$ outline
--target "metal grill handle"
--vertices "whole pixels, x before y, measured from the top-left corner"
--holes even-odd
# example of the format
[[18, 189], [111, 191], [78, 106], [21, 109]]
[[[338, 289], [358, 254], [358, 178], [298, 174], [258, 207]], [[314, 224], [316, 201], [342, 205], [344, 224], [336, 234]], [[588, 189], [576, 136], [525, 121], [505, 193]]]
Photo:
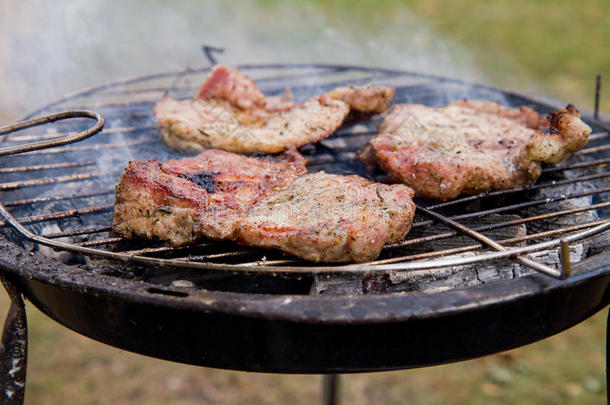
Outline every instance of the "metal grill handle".
[[72, 118], [91, 118], [97, 121], [95, 125], [85, 131], [75, 134], [69, 135], [56, 139], [8, 147], [0, 148], [0, 156], [9, 155], [26, 152], [73, 143], [86, 139], [99, 132], [103, 129], [105, 122], [104, 118], [101, 114], [87, 110], [73, 110], [56, 113], [33, 119], [1, 127], [0, 128], [0, 135], [6, 135], [16, 131], [57, 121]]

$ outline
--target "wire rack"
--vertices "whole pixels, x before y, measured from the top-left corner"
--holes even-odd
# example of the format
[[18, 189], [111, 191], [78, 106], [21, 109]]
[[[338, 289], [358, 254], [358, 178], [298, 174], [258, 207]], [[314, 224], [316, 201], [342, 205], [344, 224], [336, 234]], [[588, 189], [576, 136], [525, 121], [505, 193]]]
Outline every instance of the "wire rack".
[[[610, 190], [605, 184], [610, 174], [605, 168], [610, 159], [605, 154], [610, 148], [607, 142], [608, 126], [590, 117], [586, 120], [594, 129], [588, 147], [577, 153], [578, 157], [556, 167], [545, 167], [540, 182], [533, 185], [470, 196], [439, 204], [416, 200], [418, 214], [411, 233], [404, 240], [385, 246], [379, 259], [368, 263], [331, 265], [304, 262], [277, 252], [242, 247], [226, 242], [205, 241], [185, 248], [176, 248], [152, 241], [128, 241], [111, 233], [114, 184], [129, 159], [176, 158], [160, 141], [151, 108], [164, 92], [175, 98], [188, 98], [210, 68], [202, 68], [163, 73], [114, 82], [69, 95], [31, 114], [54, 113], [50, 116], [0, 128], [2, 163], [0, 170], [0, 215], [5, 219], [0, 225], [8, 235], [10, 229], [35, 244], [87, 256], [114, 260], [117, 266], [122, 262], [159, 266], [256, 273], [376, 273], [437, 269], [510, 258], [527, 267], [556, 278], [564, 279], [570, 275], [569, 245], [609, 230], [610, 223], [602, 214], [592, 220], [554, 227], [502, 240], [495, 240], [484, 234], [489, 231], [591, 212], [604, 212], [610, 205], [604, 198]], [[251, 76], [266, 94], [275, 95], [290, 87], [298, 98], [305, 98], [340, 85], [372, 82], [390, 85], [398, 90], [394, 101], [440, 106], [464, 98], [492, 100], [513, 106], [526, 105], [544, 114], [555, 107], [528, 96], [446, 78], [396, 70], [332, 65], [245, 65], [237, 67]], [[355, 152], [376, 130], [379, 119], [348, 123], [329, 139], [303, 149], [310, 171], [324, 170], [339, 173], [354, 173], [373, 178], [354, 158]], [[526, 255], [550, 249], [560, 249], [561, 264], [558, 268], [534, 261]], [[541, 198], [531, 198], [534, 192], [578, 184], [589, 181], [594, 187]], [[472, 241], [457, 247], [426, 251], [426, 244], [466, 234]], [[23, 132], [27, 128], [66, 118], [72, 121], [52, 131]], [[556, 203], [590, 197], [592, 204], [558, 210]], [[476, 224], [477, 220], [504, 213], [519, 214], [519, 218]], [[445, 230], [419, 237], [412, 235], [436, 223], [446, 224]], [[532, 215], [526, 210], [544, 206], [544, 213]], [[544, 181], [544, 178], [569, 173], [558, 179]], [[96, 119], [95, 127], [86, 128], [89, 119]], [[475, 226], [465, 226], [464, 221], [475, 221]], [[78, 110], [57, 113], [58, 109]], [[96, 109], [100, 114], [83, 110]]]

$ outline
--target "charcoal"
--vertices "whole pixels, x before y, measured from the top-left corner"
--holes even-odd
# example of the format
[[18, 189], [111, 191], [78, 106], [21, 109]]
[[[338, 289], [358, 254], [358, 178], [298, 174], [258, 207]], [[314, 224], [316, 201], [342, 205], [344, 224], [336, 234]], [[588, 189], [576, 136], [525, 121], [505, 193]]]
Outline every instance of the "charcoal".
[[[489, 263], [459, 266], [454, 266], [449, 268], [435, 269], [407, 272], [394, 272], [390, 273], [390, 278], [393, 286], [387, 290], [394, 292], [401, 291], [412, 291], [439, 290], [476, 285], [515, 278], [518, 265], [510, 260], [503, 260]], [[456, 258], [476, 256], [473, 252], [452, 256]]]
[[[315, 275], [311, 293], [320, 294], [355, 294], [392, 292], [399, 291], [413, 291], [434, 288], [450, 288], [458, 286], [466, 286], [514, 278], [518, 271], [515, 264], [510, 259], [496, 263], [461, 266], [456, 266], [449, 268], [404, 272], [392, 272], [383, 279], [371, 283], [371, 275], [348, 274], [328, 275]], [[423, 247], [415, 246], [401, 254], [421, 253], [423, 251], [433, 251], [477, 244], [471, 237], [461, 235], [425, 243]], [[526, 232], [525, 225], [515, 225], [482, 232], [487, 236], [495, 240], [500, 240], [524, 236]], [[461, 221], [464, 225], [472, 227], [481, 226], [520, 219], [517, 215], [495, 215]], [[440, 223], [424, 227], [415, 227], [407, 238], [423, 237], [452, 231]], [[466, 253], [452, 257], [471, 256], [475, 253]]]
[[314, 281], [312, 285], [310, 294], [313, 295], [329, 294], [340, 295], [356, 295], [363, 294], [363, 290], [362, 286], [364, 275], [358, 274], [320, 274], [314, 276]]
[[[589, 181], [580, 181], [559, 186], [539, 189], [530, 196], [531, 199], [556, 199], [567, 195], [597, 190], [610, 187], [610, 178], [602, 178]], [[597, 210], [590, 210], [568, 215], [564, 215], [533, 222], [527, 225], [528, 233], [533, 233], [597, 221], [603, 218]], [[561, 211], [588, 207], [597, 202], [594, 195], [568, 199], [532, 207], [526, 210], [524, 214], [528, 216], [534, 216], [546, 214], [550, 211]], [[583, 241], [583, 251], [586, 256], [598, 253], [610, 247], [610, 233], [606, 232]], [[588, 168], [560, 171], [553, 180], [560, 180], [605, 173], [604, 169], [598, 166], [593, 166]], [[562, 165], [567, 165], [594, 160], [590, 155], [576, 155]], [[545, 239], [557, 238], [556, 235]]]

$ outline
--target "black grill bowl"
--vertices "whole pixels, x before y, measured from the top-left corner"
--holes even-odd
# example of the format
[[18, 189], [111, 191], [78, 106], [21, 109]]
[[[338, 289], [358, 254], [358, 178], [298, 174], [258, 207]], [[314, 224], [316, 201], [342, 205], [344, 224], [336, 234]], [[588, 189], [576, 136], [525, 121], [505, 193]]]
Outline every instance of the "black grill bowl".
[[610, 273], [607, 267], [609, 254], [600, 254], [575, 265], [572, 277], [564, 282], [540, 275], [535, 275], [511, 281], [451, 290], [434, 294], [418, 292], [352, 296], [326, 296], [247, 294], [196, 290], [187, 293], [176, 289], [160, 289], [144, 283], [95, 274], [41, 257], [33, 257], [9, 242], [1, 241], [3, 259], [0, 264], [29, 300], [47, 315], [76, 332], [119, 348], [154, 357], [191, 364], [228, 369], [288, 373], [315, 373], [373, 371], [411, 368], [463, 360], [517, 347], [558, 333], [582, 321], [607, 305]]

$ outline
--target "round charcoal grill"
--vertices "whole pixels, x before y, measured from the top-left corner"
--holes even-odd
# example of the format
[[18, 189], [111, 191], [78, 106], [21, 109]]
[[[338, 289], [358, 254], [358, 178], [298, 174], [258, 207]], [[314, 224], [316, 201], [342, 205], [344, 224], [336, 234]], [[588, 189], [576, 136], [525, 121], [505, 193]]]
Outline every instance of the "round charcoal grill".
[[[211, 68], [157, 74], [121, 81], [71, 94], [33, 113], [30, 117], [70, 110], [94, 110], [105, 117], [105, 129], [91, 137], [94, 113], [71, 113], [78, 117], [26, 130], [1, 129], [0, 194], [2, 225], [0, 269], [13, 303], [5, 327], [3, 361], [3, 384], [22, 396], [25, 373], [25, 317], [21, 294], [54, 320], [75, 331], [105, 343], [142, 354], [185, 363], [229, 369], [289, 373], [336, 373], [400, 369], [459, 361], [524, 345], [561, 331], [589, 317], [608, 304], [608, 205], [608, 125], [591, 117], [583, 117], [594, 130], [588, 146], [562, 165], [545, 167], [536, 185], [463, 198], [440, 204], [420, 199], [413, 229], [403, 241], [385, 247], [377, 261], [356, 265], [327, 265], [304, 262], [276, 251], [243, 247], [230, 242], [205, 241], [185, 248], [173, 248], [159, 241], [125, 240], [111, 232], [114, 186], [129, 159], [176, 159], [187, 155], [170, 151], [160, 140], [151, 106], [166, 92], [173, 98], [189, 98]], [[299, 101], [341, 85], [373, 82], [397, 88], [394, 103], [419, 103], [439, 107], [464, 98], [496, 101], [509, 106], [528, 106], [542, 113], [564, 106], [522, 95], [446, 78], [395, 70], [329, 65], [245, 65], [238, 68], [253, 78], [266, 95], [277, 95], [289, 86]], [[317, 144], [302, 147], [310, 172], [353, 173], [379, 180], [382, 173], [369, 173], [355, 158], [355, 153], [377, 129], [379, 117], [347, 121], [335, 135]], [[6, 148], [49, 140], [51, 145], [14, 151]]]

